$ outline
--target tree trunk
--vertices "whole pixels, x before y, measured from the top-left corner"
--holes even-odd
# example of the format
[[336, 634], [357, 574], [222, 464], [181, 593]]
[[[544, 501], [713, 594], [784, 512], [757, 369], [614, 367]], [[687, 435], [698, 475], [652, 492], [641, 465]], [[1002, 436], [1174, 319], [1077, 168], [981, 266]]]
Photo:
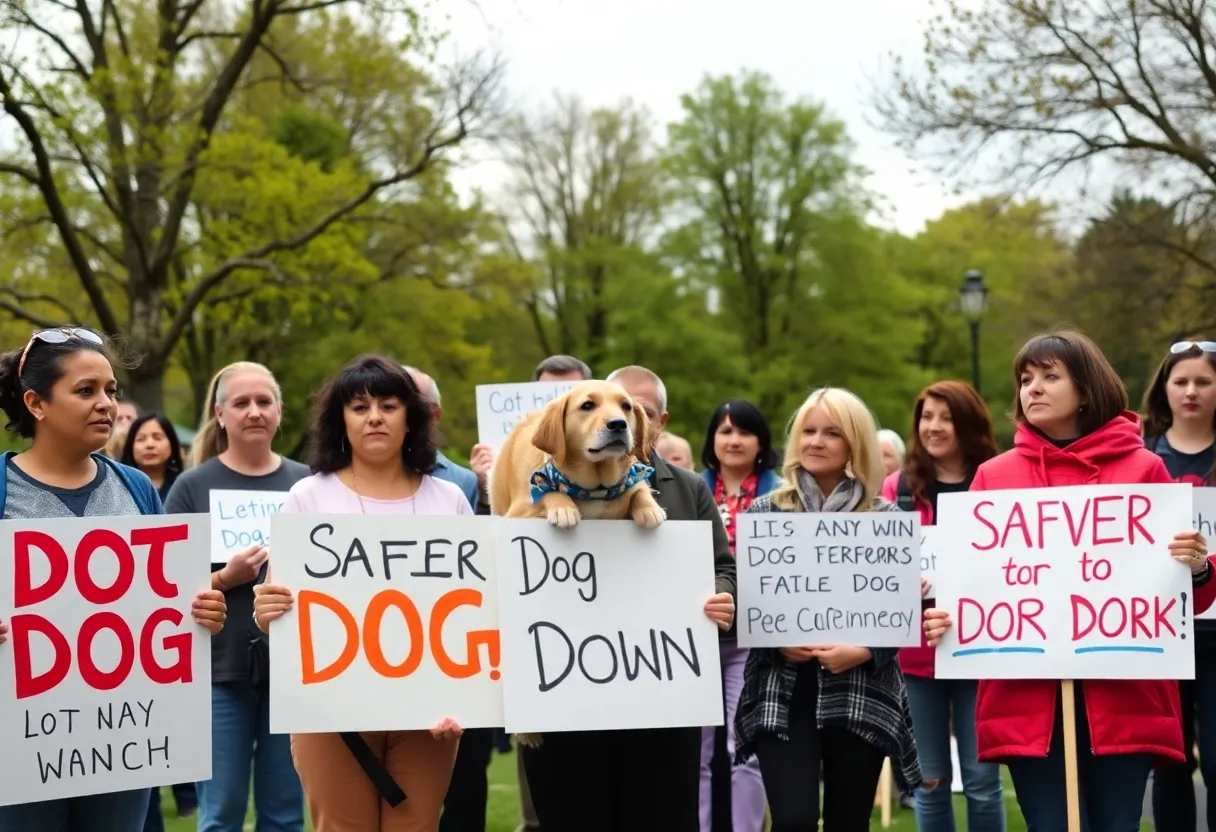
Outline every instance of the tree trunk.
[[165, 369], [164, 362], [147, 356], [138, 366], [128, 371], [124, 398], [134, 403], [144, 412], [149, 411], [164, 412], [164, 381]]

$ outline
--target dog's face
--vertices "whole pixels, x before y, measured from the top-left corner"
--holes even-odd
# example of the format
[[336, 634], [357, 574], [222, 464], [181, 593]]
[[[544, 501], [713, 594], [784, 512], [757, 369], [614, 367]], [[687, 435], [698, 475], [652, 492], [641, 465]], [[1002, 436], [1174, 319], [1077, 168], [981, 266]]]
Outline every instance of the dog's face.
[[580, 384], [547, 405], [533, 437], [534, 446], [551, 456], [559, 467], [573, 454], [594, 463], [631, 456], [641, 460], [649, 446], [649, 425], [644, 413], [618, 384], [600, 381], [588, 381]]

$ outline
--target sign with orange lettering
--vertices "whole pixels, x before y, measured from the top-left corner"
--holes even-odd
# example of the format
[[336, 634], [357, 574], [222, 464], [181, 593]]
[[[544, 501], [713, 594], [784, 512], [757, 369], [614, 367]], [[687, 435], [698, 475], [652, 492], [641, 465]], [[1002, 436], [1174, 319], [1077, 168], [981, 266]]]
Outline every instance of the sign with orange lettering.
[[714, 594], [714, 558], [711, 523], [702, 521], [667, 521], [654, 530], [641, 530], [631, 521], [584, 520], [573, 530], [558, 529], [544, 520], [500, 520], [498, 562], [504, 662], [505, 728], [514, 733], [723, 725], [719, 630], [704, 614], [704, 603]]
[[210, 634], [191, 620], [191, 606], [196, 593], [209, 584], [209, 516], [201, 515], [6, 521], [0, 525], [0, 618], [10, 625], [9, 642], [0, 647], [0, 744], [5, 750], [0, 763], [0, 806], [211, 779], [211, 691]]
[[453, 717], [465, 728], [501, 726], [503, 721], [493, 518], [337, 515], [276, 515], [271, 522], [275, 548], [272, 565], [273, 581], [293, 589], [295, 608], [271, 625], [271, 730], [275, 733], [296, 733], [428, 729], [445, 717]]

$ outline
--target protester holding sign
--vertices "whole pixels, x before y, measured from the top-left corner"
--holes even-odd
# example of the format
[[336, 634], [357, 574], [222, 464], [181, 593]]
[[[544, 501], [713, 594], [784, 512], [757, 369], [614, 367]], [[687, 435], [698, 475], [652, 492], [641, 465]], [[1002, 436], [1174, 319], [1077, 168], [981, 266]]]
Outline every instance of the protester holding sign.
[[[971, 491], [1084, 485], [1169, 483], [1173, 481], [1161, 459], [1143, 446], [1138, 416], [1129, 411], [1125, 386], [1095, 344], [1080, 333], [1064, 331], [1031, 338], [1014, 359], [1016, 447], [979, 467]], [[1171, 681], [1086, 679], [1075, 685], [1076, 734], [1081, 810], [1089, 829], [1137, 829], [1147, 779], [1152, 766], [1184, 760], [1176, 683]], [[1050, 679], [981, 680], [977, 694], [977, 735], [980, 760], [1007, 763], [1023, 814], [1030, 829], [1061, 829], [1065, 823], [1067, 801], [1061, 683]], [[1206, 609], [1216, 595], [1205, 538], [1188, 528], [1167, 544], [1170, 555], [1190, 568], [1193, 577], [1195, 614]], [[927, 609], [924, 624], [929, 643], [936, 645], [952, 621], [946, 609]]]
[[[313, 475], [292, 487], [284, 512], [300, 514], [470, 515], [474, 511], [457, 485], [430, 476], [437, 462], [432, 409], [405, 368], [384, 358], [362, 356], [345, 367], [319, 395], [310, 433]], [[292, 750], [316, 832], [391, 829], [395, 832], [435, 832], [456, 756], [460, 726], [446, 718], [430, 731], [383, 731], [346, 734], [324, 733], [292, 734]], [[258, 586], [255, 607], [258, 627], [268, 634], [271, 623], [294, 605], [290, 588], [269, 583]], [[299, 556], [287, 551], [277, 557]]]
[[[1176, 342], [1159, 364], [1143, 400], [1145, 446], [1159, 455], [1173, 479], [1199, 486], [1213, 485], [1213, 469], [1216, 464], [1216, 342], [1199, 340]], [[1192, 832], [1196, 827], [1196, 803], [1193, 773], [1198, 764], [1208, 789], [1216, 789], [1216, 619], [1194, 618], [1195, 679], [1178, 680], [1182, 720], [1183, 745], [1187, 764], [1160, 768], [1153, 777], [1153, 816], [1155, 827], [1162, 832]], [[1216, 828], [1216, 801], [1207, 801], [1207, 828]], [[1198, 716], [1199, 760], [1195, 759], [1196, 721]]]
[[[258, 826], [300, 832], [303, 828], [303, 798], [287, 738], [269, 731], [269, 650], [263, 636], [252, 623], [253, 588], [270, 553], [262, 544], [253, 544], [224, 562], [214, 562], [216, 536], [213, 522], [212, 587], [224, 592], [235, 623], [214, 643], [212, 655], [213, 737], [213, 779], [197, 786], [199, 802], [199, 832], [239, 832], [244, 829], [252, 773], [255, 812]], [[238, 362], [222, 368], [212, 380], [193, 449], [194, 466], [177, 479], [165, 505], [168, 513], [209, 513], [212, 492], [284, 492], [309, 473], [307, 467], [276, 454], [271, 447], [283, 413], [280, 387], [269, 369], [253, 362]]]
[[[109, 438], [117, 413], [117, 383], [101, 336], [87, 329], [66, 327], [35, 332], [24, 348], [0, 355], [0, 406], [8, 420], [8, 431], [32, 441], [26, 452], [4, 454], [4, 476], [0, 478], [0, 504], [4, 521], [67, 517], [111, 517], [162, 514], [161, 501], [147, 475], [99, 455]], [[149, 800], [149, 788], [130, 791], [57, 799], [0, 807], [0, 832], [132, 832], [143, 828]], [[194, 621], [214, 633], [222, 630], [227, 609], [221, 592], [201, 591], [192, 605]], [[0, 645], [8, 634], [8, 625], [0, 622]]]
[[[978, 762], [975, 729], [975, 711], [978, 686], [974, 680], [934, 679], [934, 651], [926, 644], [920, 648], [905, 648], [899, 652], [900, 665], [905, 675], [919, 757], [926, 780], [916, 792], [917, 825], [921, 832], [953, 832], [955, 824], [952, 796], [951, 726], [957, 741], [962, 780], [967, 803], [967, 828], [972, 832], [997, 832], [1004, 829], [1005, 812], [999, 766]], [[889, 475], [883, 483], [883, 498], [896, 503], [902, 510], [919, 512], [922, 526], [934, 526], [939, 494], [968, 491], [979, 466], [998, 454], [987, 404], [969, 384], [947, 380], [934, 383], [920, 393], [915, 403], [911, 439], [903, 470]]]
[[[777, 649], [751, 649], [746, 668], [743, 689], [735, 719], [739, 761], [756, 754], [759, 760], [772, 818], [772, 832], [797, 832], [818, 827], [821, 814], [818, 783], [821, 769], [824, 789], [823, 824], [831, 832], [867, 831], [875, 792], [886, 756], [892, 758], [897, 784], [908, 794], [922, 782], [903, 677], [896, 661], [896, 650], [840, 644], [821, 644]], [[899, 511], [879, 496], [883, 480], [881, 452], [872, 413], [858, 397], [844, 389], [827, 388], [814, 391], [797, 411], [786, 442], [782, 482], [772, 493], [753, 502], [748, 513]]]
[[[718, 406], [711, 417], [701, 453], [703, 476], [721, 513], [732, 553], [735, 549], [736, 516], [747, 511], [754, 500], [769, 493], [781, 481], [774, 469], [781, 463], [772, 445], [772, 434], [766, 419], [753, 403], [742, 400], [730, 400]], [[724, 633], [720, 649], [725, 703], [725, 749], [728, 759], [731, 829], [735, 832], [762, 832], [765, 823], [766, 801], [759, 766], [754, 759], [734, 764], [735, 740], [733, 720], [742, 685], [748, 650], [737, 645], [733, 633]], [[701, 774], [701, 832], [712, 831], [711, 774], [717, 728], [707, 726], [703, 731]]]

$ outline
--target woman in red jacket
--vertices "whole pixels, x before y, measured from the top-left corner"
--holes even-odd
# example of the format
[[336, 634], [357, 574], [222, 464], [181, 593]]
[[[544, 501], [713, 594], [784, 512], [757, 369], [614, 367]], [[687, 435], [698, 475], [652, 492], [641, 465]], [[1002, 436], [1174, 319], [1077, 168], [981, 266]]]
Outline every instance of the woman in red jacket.
[[[1104, 484], [1168, 483], [1173, 481], [1160, 458], [1143, 447], [1138, 416], [1129, 411], [1125, 387], [1097, 347], [1087, 337], [1068, 331], [1031, 338], [1015, 358], [1015, 448], [980, 466], [971, 490], [985, 490]], [[1184, 759], [1176, 682], [1168, 680], [1084, 680], [1077, 685], [1076, 705], [1082, 821], [1085, 828], [1109, 832], [1138, 831], [1147, 779], [1152, 766]], [[1064, 763], [1059, 683], [1051, 680], [980, 680], [977, 704], [977, 735], [980, 760], [1007, 763], [1029, 832], [1054, 832], [1067, 829]], [[1170, 554], [1191, 569], [1195, 589], [1194, 612], [1206, 610], [1216, 593], [1206, 542], [1198, 532], [1187, 528], [1169, 543]], [[926, 610], [924, 626], [929, 645], [936, 645], [951, 622], [945, 609]]]
[[[1005, 810], [999, 765], [978, 762], [975, 729], [977, 684], [974, 680], [934, 679], [934, 649], [927, 646], [900, 650], [899, 659], [905, 678], [919, 757], [925, 780], [916, 792], [916, 816], [919, 832], [955, 832], [952, 796], [951, 724], [958, 743], [959, 763], [967, 806], [967, 829], [971, 832], [1004, 832]], [[902, 470], [889, 475], [884, 482], [882, 496], [906, 511], [919, 511], [923, 527], [934, 525], [939, 494], [967, 491], [979, 466], [997, 455], [990, 413], [984, 401], [970, 385], [960, 381], [947, 380], [934, 383], [920, 392], [914, 408], [913, 431]]]

